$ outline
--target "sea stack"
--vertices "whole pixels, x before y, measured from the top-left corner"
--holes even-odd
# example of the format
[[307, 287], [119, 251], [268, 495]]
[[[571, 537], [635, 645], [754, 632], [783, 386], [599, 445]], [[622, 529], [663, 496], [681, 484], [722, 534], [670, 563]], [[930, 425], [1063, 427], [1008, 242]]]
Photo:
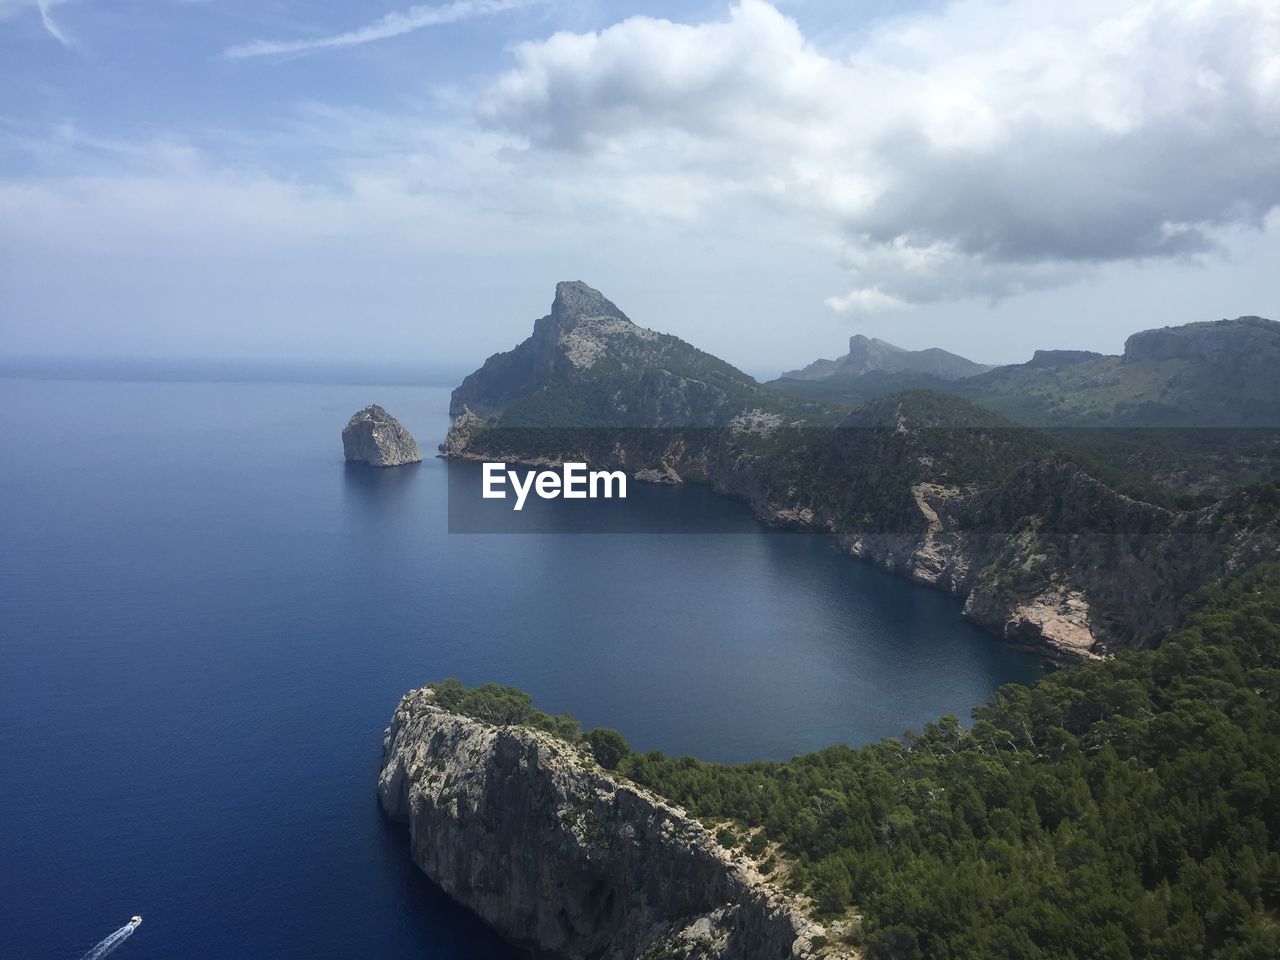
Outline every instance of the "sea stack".
[[345, 459], [350, 462], [359, 462], [381, 467], [388, 467], [420, 462], [422, 457], [416, 442], [406, 429], [380, 405], [372, 404], [352, 416], [342, 433]]

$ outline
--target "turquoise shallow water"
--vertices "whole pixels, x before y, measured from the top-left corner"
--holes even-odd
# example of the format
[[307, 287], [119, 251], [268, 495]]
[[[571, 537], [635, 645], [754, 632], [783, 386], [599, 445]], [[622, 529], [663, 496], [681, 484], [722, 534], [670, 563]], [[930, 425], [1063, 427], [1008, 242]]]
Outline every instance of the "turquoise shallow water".
[[833, 743], [874, 741], [948, 712], [963, 716], [1001, 682], [1028, 682], [1040, 672], [1034, 656], [1002, 647], [961, 620], [954, 600], [838, 555], [824, 537], [769, 533], [742, 506], [704, 490], [632, 487], [628, 529], [679, 510], [714, 516], [719, 534], [448, 534], [448, 488], [479, 482], [478, 467], [430, 459], [419, 466], [380, 472], [343, 465], [339, 432], [350, 413], [371, 401], [383, 403], [430, 449], [446, 429], [447, 389], [274, 384], [124, 383], [0, 380], [0, 837], [0, 898], [7, 920], [4, 956], [77, 958], [136, 912], [146, 918], [114, 958], [496, 958], [515, 953], [412, 870], [401, 831], [382, 823], [372, 796], [384, 726], [401, 692], [437, 676], [518, 684], [550, 711], [571, 710], [588, 725], [616, 726], [637, 746], [730, 761], [786, 757]]

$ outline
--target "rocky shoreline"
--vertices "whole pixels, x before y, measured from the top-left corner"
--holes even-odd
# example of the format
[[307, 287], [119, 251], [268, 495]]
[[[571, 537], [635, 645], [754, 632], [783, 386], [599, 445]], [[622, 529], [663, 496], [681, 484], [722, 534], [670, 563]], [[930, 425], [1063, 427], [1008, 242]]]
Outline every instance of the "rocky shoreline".
[[[1223, 517], [1248, 508], [1247, 492], [1196, 511], [1174, 511], [1127, 497], [1068, 461], [1029, 461], [997, 485], [979, 489], [923, 481], [911, 485], [901, 509], [864, 529], [851, 528], [839, 509], [816, 509], [793, 502], [779, 502], [762, 492], [771, 465], [735, 450], [731, 444], [673, 442], [661, 456], [632, 450], [620, 439], [602, 467], [626, 470], [636, 481], [667, 484], [700, 483], [747, 503], [761, 523], [833, 535], [840, 551], [917, 582], [946, 591], [963, 601], [962, 615], [1003, 642], [1031, 648], [1053, 662], [1074, 663], [1153, 643], [1179, 625], [1185, 597], [1224, 572], [1244, 568], [1276, 550], [1280, 535], [1273, 523], [1258, 528], [1221, 523]], [[441, 458], [557, 466], [560, 459], [490, 444], [485, 421], [464, 409], [439, 447]]]
[[[1254, 496], [1244, 485], [1227, 486], [1213, 505], [1173, 509], [1142, 501], [1151, 489], [1089, 452], [1023, 426], [956, 395], [911, 390], [862, 401], [851, 410], [768, 388], [723, 361], [680, 340], [636, 325], [612, 302], [582, 282], [558, 283], [550, 314], [535, 321], [532, 335], [509, 351], [491, 357], [453, 392], [449, 411], [455, 420], [440, 448], [444, 457], [554, 466], [564, 460], [585, 461], [594, 469], [624, 470], [638, 482], [699, 483], [746, 502], [762, 522], [832, 534], [843, 551], [961, 598], [965, 616], [1003, 641], [1031, 647], [1053, 660], [1077, 661], [1156, 644], [1182, 621], [1187, 597], [1217, 578], [1276, 552], [1280, 538], [1275, 521], [1245, 522]], [[1244, 353], [1270, 358], [1280, 325], [1244, 317], [1235, 321], [1135, 334], [1112, 365], [1218, 358], [1196, 373], [1198, 389], [1208, 403], [1222, 365]], [[1088, 362], [1081, 353], [1039, 354], [1039, 363]], [[1001, 368], [1016, 379], [1026, 372], [1020, 367]]]
[[826, 947], [826, 930], [806, 917], [803, 902], [786, 895], [743, 854], [723, 848], [707, 828], [676, 806], [598, 766], [585, 749], [542, 731], [519, 726], [496, 726], [447, 711], [435, 702], [432, 687], [406, 693], [386, 730], [378, 791], [379, 805], [390, 819], [407, 824], [412, 859], [433, 882], [512, 942], [560, 960], [676, 960], [780, 960], [842, 955]]

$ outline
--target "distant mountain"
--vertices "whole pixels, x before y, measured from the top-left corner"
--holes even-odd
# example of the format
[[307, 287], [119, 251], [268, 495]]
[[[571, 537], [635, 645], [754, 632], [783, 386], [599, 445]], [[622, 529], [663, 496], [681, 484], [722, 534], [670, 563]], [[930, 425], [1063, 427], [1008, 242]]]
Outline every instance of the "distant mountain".
[[801, 369], [783, 373], [780, 379], [787, 380], [810, 381], [857, 378], [870, 373], [916, 373], [944, 380], [955, 380], [973, 376], [991, 369], [989, 365], [980, 364], [936, 347], [915, 351], [905, 349], [876, 338], [869, 338], [860, 334], [850, 337], [848, 354], [834, 360], [820, 359]]
[[1045, 426], [1215, 426], [1244, 427], [1280, 425], [1280, 394], [1275, 377], [1280, 365], [1280, 323], [1257, 317], [1241, 318], [1148, 330], [1129, 336], [1122, 356], [1106, 356], [1085, 351], [1038, 351], [1029, 363], [1001, 367], [962, 382], [940, 386], [1023, 423]]
[[1084, 350], [1052, 349], [1047, 350], [1041, 349], [1034, 352], [1032, 359], [1026, 365], [1032, 367], [1061, 367], [1092, 360], [1103, 359], [1105, 355], [1098, 352]]
[[768, 382], [768, 386], [795, 397], [848, 406], [856, 406], [880, 398], [908, 391], [929, 390], [947, 393], [955, 390], [957, 381], [949, 380], [927, 373], [912, 371], [871, 371], [860, 375], [849, 377], [836, 376], [820, 379], [795, 379], [781, 378]]
[[[1129, 337], [1121, 357], [1082, 350], [1038, 350], [1027, 363], [995, 367], [961, 379], [923, 370], [873, 370], [851, 375], [830, 374], [816, 378], [794, 379], [792, 373], [768, 384], [792, 395], [818, 401], [856, 405], [905, 390], [928, 389], [964, 397], [1022, 424], [1040, 427], [1280, 427], [1280, 393], [1274, 375], [1280, 367], [1280, 324], [1257, 316], [1142, 331]], [[850, 371], [861, 368], [852, 362], [843, 369]]]

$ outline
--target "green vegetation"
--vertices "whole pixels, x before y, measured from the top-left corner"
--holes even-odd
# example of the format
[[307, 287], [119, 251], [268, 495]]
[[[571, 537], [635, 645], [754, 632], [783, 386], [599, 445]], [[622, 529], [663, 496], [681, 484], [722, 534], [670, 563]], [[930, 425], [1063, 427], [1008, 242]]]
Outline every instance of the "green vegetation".
[[621, 763], [631, 752], [629, 745], [620, 733], [614, 730], [606, 728], [595, 728], [587, 734], [586, 739], [597, 762], [604, 768], [612, 770], [617, 769]]
[[[614, 731], [592, 731], [622, 773], [707, 819], [736, 821], [738, 828], [720, 828], [721, 843], [736, 844], [746, 835], [757, 855], [772, 841], [791, 862], [787, 882], [825, 914], [860, 913], [852, 935], [869, 960], [993, 960], [1122, 960], [1126, 958], [1256, 960], [1280, 956], [1280, 563], [1270, 562], [1202, 596], [1187, 626], [1160, 647], [1050, 675], [1033, 687], [1006, 686], [978, 711], [968, 732], [949, 716], [917, 733], [861, 748], [835, 747], [786, 762], [729, 766], [630, 750]], [[467, 691], [446, 681], [448, 702], [547, 729], [551, 722], [571, 740], [580, 738], [571, 721], [538, 713], [520, 692], [494, 686]]]
[[912, 371], [872, 371], [853, 377], [833, 377], [828, 379], [812, 380], [779, 379], [768, 381], [766, 385], [791, 396], [842, 405], [851, 408], [881, 397], [909, 390], [931, 390], [949, 392], [948, 387], [951, 382], [930, 374]]
[[[624, 378], [594, 378], [548, 384], [511, 405], [474, 437], [473, 446], [498, 456], [513, 450], [521, 460], [579, 458], [592, 463], [611, 463], [621, 446], [633, 462], [657, 464], [679, 449], [687, 462], [703, 458], [728, 464], [740, 455], [750, 456], [762, 493], [775, 502], [807, 507], [865, 530], [877, 520], [893, 525], [914, 512], [908, 489], [917, 481], [989, 485], [1001, 482], [1030, 460], [1072, 462], [1120, 492], [1142, 501], [1178, 510], [1202, 507], [1237, 487], [1274, 475], [1280, 456], [1280, 431], [1066, 429], [1047, 432], [1019, 425], [968, 400], [931, 390], [914, 390], [875, 399], [852, 412], [813, 402], [803, 409], [754, 400], [754, 405], [777, 413], [787, 425], [766, 435], [735, 433], [722, 424], [730, 414], [753, 406], [740, 397], [705, 417], [707, 422], [674, 426], [625, 426], [605, 408], [618, 396], [627, 396], [629, 409], [647, 412], [652, 404], [636, 384]], [[897, 431], [901, 421], [911, 433]]]
[[551, 715], [534, 708], [530, 694], [516, 688], [492, 683], [469, 689], [456, 679], [449, 678], [431, 684], [436, 702], [442, 707], [452, 712], [495, 725], [518, 725], [546, 731], [567, 740], [576, 741], [582, 737], [582, 726], [568, 713]]
[[631, 754], [631, 748], [621, 734], [609, 728], [596, 728], [584, 734], [581, 724], [567, 712], [551, 715], [534, 707], [531, 695], [517, 688], [493, 683], [468, 689], [454, 677], [430, 683], [436, 703], [454, 713], [497, 726], [520, 726], [547, 732], [572, 743], [582, 743], [589, 747], [593, 756], [602, 767], [612, 770], [617, 769], [625, 757]]
[[1192, 958], [1260, 958], [1280, 956], [1280, 595], [1280, 564], [1260, 568], [1208, 597], [1186, 628], [1156, 649], [1048, 676], [1033, 688], [1007, 686], [978, 711], [970, 732], [948, 717], [923, 732], [859, 749], [836, 747], [786, 763], [725, 766], [655, 754], [633, 755], [621, 767], [628, 776], [706, 817], [728, 817], [763, 828], [795, 861], [790, 881], [827, 913], [855, 907], [866, 918], [858, 934], [870, 958]]

